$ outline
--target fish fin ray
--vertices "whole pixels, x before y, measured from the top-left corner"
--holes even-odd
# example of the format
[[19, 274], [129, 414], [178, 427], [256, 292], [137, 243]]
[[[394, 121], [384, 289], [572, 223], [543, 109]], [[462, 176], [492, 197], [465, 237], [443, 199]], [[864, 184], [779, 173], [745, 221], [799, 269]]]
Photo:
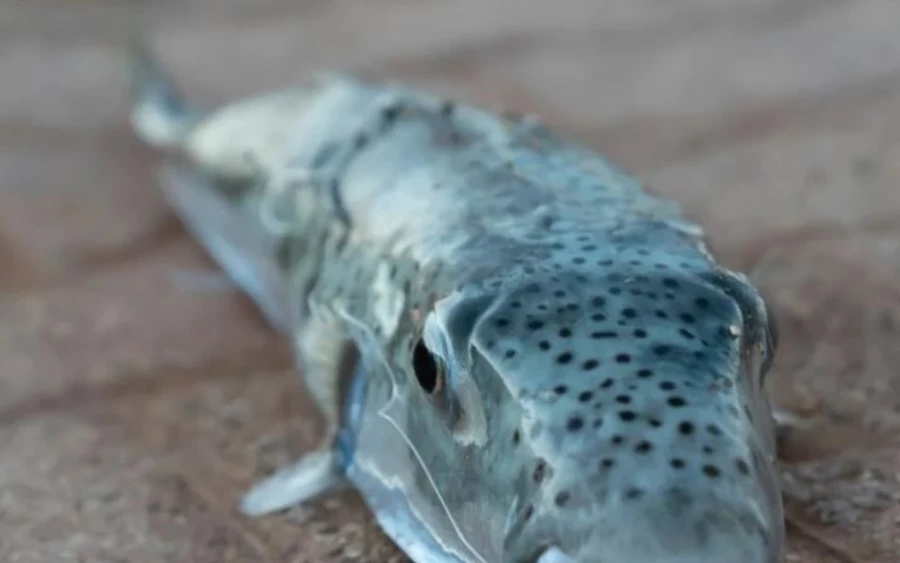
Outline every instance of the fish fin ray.
[[343, 458], [338, 449], [321, 449], [309, 453], [292, 464], [279, 469], [273, 474], [255, 483], [246, 493], [241, 502], [241, 511], [248, 516], [263, 516], [299, 505], [343, 488], [348, 484], [345, 478]]

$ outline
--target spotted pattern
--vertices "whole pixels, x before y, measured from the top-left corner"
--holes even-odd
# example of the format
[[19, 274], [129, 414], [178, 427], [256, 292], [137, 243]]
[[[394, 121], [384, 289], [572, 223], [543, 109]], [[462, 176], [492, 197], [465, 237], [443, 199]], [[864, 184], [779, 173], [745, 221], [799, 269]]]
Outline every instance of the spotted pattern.
[[[490, 560], [531, 560], [551, 537], [567, 552], [582, 550], [585, 539], [638, 529], [624, 514], [636, 506], [671, 525], [682, 520], [678, 512], [713, 494], [740, 508], [768, 503], [767, 523], [780, 521], [776, 486], [763, 478], [773, 473], [765, 440], [765, 409], [756, 377], [771, 359], [757, 357], [775, 335], [760, 332], [760, 308], [752, 287], [719, 268], [705, 250], [699, 228], [683, 220], [676, 205], [650, 193], [602, 158], [527, 119], [504, 117], [409, 90], [334, 77], [306, 90], [278, 111], [257, 112], [268, 105], [264, 98], [210, 118], [212, 125], [239, 125], [243, 135], [232, 136], [199, 167], [212, 170], [240, 160], [218, 172], [220, 196], [280, 238], [272, 258], [290, 281], [290, 324], [302, 319], [305, 383], [328, 419], [336, 423], [346, 347], [342, 313], [358, 322], [350, 336], [366, 362], [367, 409], [378, 412], [391, 402], [392, 427], [355, 452], [376, 482], [402, 473], [406, 499], [422, 501], [416, 514], [440, 542], [456, 542], [460, 535], [443, 525], [449, 513]], [[426, 346], [422, 334], [438, 316], [441, 326]], [[637, 560], [634, 556], [588, 554], [592, 559]], [[281, 183], [282, 173], [299, 172], [300, 181]], [[369, 425], [385, 424], [385, 416], [371, 416]], [[660, 536], [639, 528], [642, 541]], [[447, 304], [466, 290], [474, 297]], [[510, 550], [502, 556], [490, 551], [499, 544]], [[779, 533], [759, 525], [764, 538]]]
[[751, 406], [744, 401], [760, 383], [738, 372], [745, 321], [741, 305], [702, 256], [667, 255], [652, 247], [603, 245], [587, 234], [576, 234], [553, 244], [551, 265], [517, 286], [506, 283], [502, 303], [479, 326], [473, 342], [495, 368], [511, 395], [522, 397], [525, 413], [521, 426], [509, 429], [514, 452], [529, 449], [542, 454], [522, 470], [529, 471], [541, 502], [527, 505], [522, 516], [528, 521], [555, 511], [599, 510], [606, 503], [642, 503], [665, 490], [676, 490], [685, 507], [711, 490], [755, 490], [755, 462], [761, 455], [746, 438], [746, 429], [754, 424]]

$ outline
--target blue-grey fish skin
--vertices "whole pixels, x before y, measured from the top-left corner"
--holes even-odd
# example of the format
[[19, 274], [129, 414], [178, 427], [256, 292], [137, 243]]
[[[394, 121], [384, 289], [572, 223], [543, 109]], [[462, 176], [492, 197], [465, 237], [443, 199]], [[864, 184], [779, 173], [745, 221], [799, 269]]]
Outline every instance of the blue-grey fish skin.
[[[217, 178], [209, 192], [272, 244], [255, 246], [287, 282], [262, 284], [282, 308], [294, 308], [281, 319], [293, 339], [315, 339], [316, 373], [305, 381], [324, 412], [332, 414], [346, 470], [388, 534], [416, 561], [532, 563], [546, 551], [584, 563], [780, 562], [785, 537], [771, 413], [763, 385], [775, 348], [773, 327], [764, 301], [745, 277], [720, 265], [706, 248], [701, 228], [684, 219], [675, 203], [648, 192], [634, 179], [589, 150], [527, 119], [509, 118], [393, 85], [378, 85], [332, 76], [304, 89], [245, 102], [210, 115], [170, 142], [194, 168]], [[355, 377], [335, 366], [349, 354], [358, 362]], [[186, 205], [181, 214], [203, 225], [205, 215]], [[210, 249], [216, 228], [196, 230]], [[233, 143], [221, 131], [244, 132]]]

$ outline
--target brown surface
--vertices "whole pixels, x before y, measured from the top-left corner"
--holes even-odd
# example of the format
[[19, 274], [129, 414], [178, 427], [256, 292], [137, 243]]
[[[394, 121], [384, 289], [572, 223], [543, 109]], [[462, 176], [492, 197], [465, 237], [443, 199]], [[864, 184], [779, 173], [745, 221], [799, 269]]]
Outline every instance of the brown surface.
[[[192, 93], [215, 102], [299, 80], [317, 70], [335, 68], [388, 76], [488, 105], [529, 111], [597, 147], [660, 191], [674, 196], [707, 227], [726, 262], [750, 270], [771, 296], [782, 326], [782, 349], [773, 379], [780, 400], [820, 418], [817, 431], [794, 437], [785, 453], [792, 519], [789, 562], [900, 560], [900, 71], [900, 4], [894, 0], [527, 0], [329, 2], [189, 0], [162, 2], [154, 10], [158, 50]], [[235, 511], [240, 494], [256, 477], [314, 444], [318, 425], [290, 367], [289, 353], [244, 298], [220, 286], [210, 263], [163, 206], [151, 177], [155, 156], [132, 140], [124, 122], [125, 98], [113, 39], [126, 5], [108, 0], [6, 2], [0, 7], [0, 397], [0, 560], [14, 562], [85, 562], [401, 561], [351, 492], [287, 517], [247, 520]], [[206, 272], [206, 290], [191, 286], [186, 275]]]

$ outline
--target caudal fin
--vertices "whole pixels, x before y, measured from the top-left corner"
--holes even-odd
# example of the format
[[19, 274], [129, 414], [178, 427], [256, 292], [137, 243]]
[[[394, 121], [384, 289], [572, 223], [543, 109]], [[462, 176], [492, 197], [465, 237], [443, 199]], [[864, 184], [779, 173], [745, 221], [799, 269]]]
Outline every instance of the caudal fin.
[[257, 210], [244, 200], [253, 200], [253, 192], [264, 187], [252, 174], [257, 170], [243, 156], [274, 150], [264, 144], [276, 136], [271, 133], [285, 128], [284, 107], [263, 101], [229, 108], [224, 114], [212, 115], [188, 104], [156, 61], [139, 33], [132, 33], [129, 39], [129, 65], [132, 105], [130, 121], [138, 137], [150, 145], [178, 155], [164, 162], [159, 179], [163, 193], [188, 230], [227, 274], [231, 280], [256, 302], [270, 323], [280, 330], [291, 330], [293, 305], [287, 274], [282, 260], [284, 237], [266, 228]]
[[131, 108], [130, 122], [138, 137], [148, 144], [163, 149], [175, 149], [181, 146], [186, 136], [202, 115], [201, 109], [190, 106], [184, 99], [174, 83], [159, 66], [152, 54], [144, 37], [139, 31], [132, 30], [128, 37], [128, 70], [130, 85]]

